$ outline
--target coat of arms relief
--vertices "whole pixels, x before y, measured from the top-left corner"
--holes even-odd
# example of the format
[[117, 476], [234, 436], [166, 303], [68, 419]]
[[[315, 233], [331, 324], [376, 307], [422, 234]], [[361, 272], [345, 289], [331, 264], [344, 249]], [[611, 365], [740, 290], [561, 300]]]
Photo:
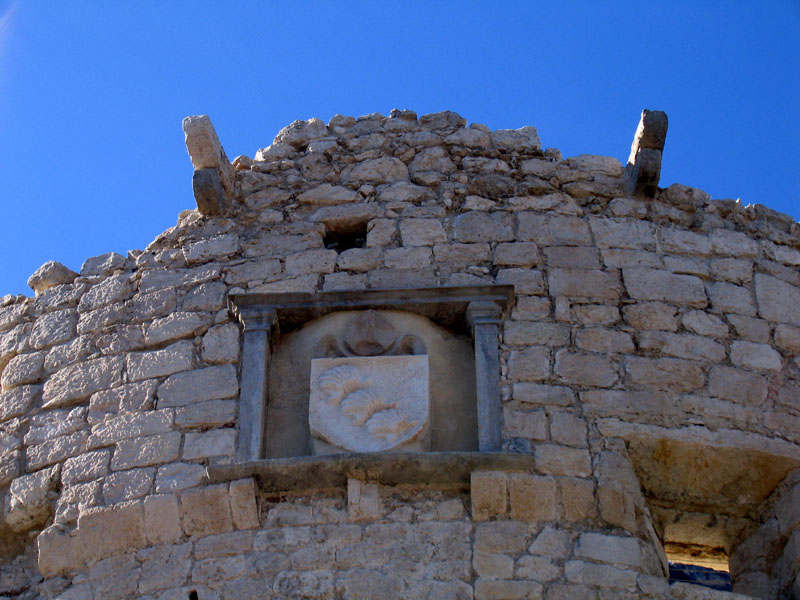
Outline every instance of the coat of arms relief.
[[309, 410], [309, 422], [314, 453], [347, 452], [376, 452], [390, 450], [428, 450], [430, 443], [429, 422], [430, 418], [428, 357], [423, 343], [413, 335], [400, 336], [377, 311], [365, 311], [355, 316], [341, 340], [328, 336], [319, 340], [311, 364]]

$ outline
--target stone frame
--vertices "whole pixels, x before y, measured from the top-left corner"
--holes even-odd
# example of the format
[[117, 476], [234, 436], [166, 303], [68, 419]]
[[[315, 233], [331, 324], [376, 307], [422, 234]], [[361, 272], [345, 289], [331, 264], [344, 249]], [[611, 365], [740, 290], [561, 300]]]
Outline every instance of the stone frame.
[[311, 321], [336, 311], [353, 310], [401, 310], [421, 315], [446, 328], [471, 332], [475, 354], [475, 375], [477, 399], [478, 447], [480, 452], [499, 452], [501, 448], [501, 411], [498, 327], [507, 315], [514, 298], [513, 285], [489, 285], [482, 286], [332, 291], [315, 293], [252, 293], [234, 294], [228, 297], [228, 307], [243, 328], [240, 380], [237, 461], [244, 462], [263, 460], [264, 449], [264, 425], [267, 421], [271, 337], [279, 333], [288, 333]]

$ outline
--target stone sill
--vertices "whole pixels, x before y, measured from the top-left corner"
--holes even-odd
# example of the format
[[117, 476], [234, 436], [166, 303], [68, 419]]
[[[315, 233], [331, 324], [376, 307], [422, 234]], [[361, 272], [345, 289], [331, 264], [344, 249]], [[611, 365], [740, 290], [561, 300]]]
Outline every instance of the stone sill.
[[515, 471], [534, 472], [534, 457], [529, 455], [499, 452], [417, 452], [411, 453], [360, 453], [268, 459], [225, 465], [213, 465], [206, 468], [207, 477], [212, 482], [222, 482], [255, 476], [262, 490], [270, 492], [300, 490], [315, 488], [346, 487], [348, 478], [388, 485], [407, 484], [468, 485], [472, 471]]

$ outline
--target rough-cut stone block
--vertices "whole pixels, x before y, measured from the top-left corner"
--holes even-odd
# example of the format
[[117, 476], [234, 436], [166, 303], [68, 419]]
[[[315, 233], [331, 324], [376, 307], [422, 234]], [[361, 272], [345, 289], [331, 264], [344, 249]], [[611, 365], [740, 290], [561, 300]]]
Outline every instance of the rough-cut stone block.
[[508, 478], [510, 505], [510, 512], [512, 519], [529, 522], [538, 521], [552, 521], [558, 519], [558, 502], [556, 496], [556, 481], [550, 477], [543, 477], [522, 473], [509, 473]]
[[170, 494], [161, 494], [146, 497], [143, 502], [144, 528], [145, 535], [149, 544], [153, 545], [168, 544], [179, 540], [184, 533], [181, 529], [177, 498]]
[[708, 293], [712, 309], [717, 312], [732, 313], [748, 316], [756, 316], [756, 310], [750, 290], [744, 287], [725, 282], [713, 282], [708, 287]]
[[182, 406], [210, 400], [230, 398], [238, 395], [238, 380], [236, 369], [233, 365], [224, 365], [183, 372], [170, 376], [158, 389], [159, 407]]
[[679, 334], [657, 331], [646, 331], [639, 334], [639, 348], [645, 350], [656, 350], [666, 355], [698, 361], [720, 362], [724, 360], [726, 356], [725, 347], [721, 344], [703, 336], [688, 334]]
[[565, 296], [575, 298], [587, 298], [597, 300], [616, 300], [620, 293], [620, 285], [618, 275], [614, 272], [578, 269], [556, 268], [550, 270], [548, 277], [550, 296]]
[[87, 562], [93, 562], [108, 556], [141, 548], [146, 546], [142, 502], [130, 502], [117, 504], [107, 507], [89, 508], [78, 517], [78, 536], [83, 560]]
[[348, 479], [347, 490], [348, 514], [349, 520], [355, 522], [368, 521], [372, 521], [380, 518], [382, 511], [382, 505], [379, 494], [379, 487], [377, 483], [369, 483], [354, 479]]
[[742, 233], [725, 229], [716, 229], [711, 232], [710, 238], [713, 248], [714, 254], [720, 254], [734, 256], [741, 258], [757, 258], [759, 247], [758, 243]]
[[173, 412], [169, 409], [146, 412], [125, 414], [99, 423], [93, 427], [89, 443], [90, 448], [96, 448], [113, 444], [125, 439], [169, 432], [172, 428]]
[[523, 382], [513, 384], [513, 395], [514, 399], [527, 403], [540, 404], [546, 406], [567, 406], [575, 403], [575, 396], [573, 391], [568, 386], [553, 386]]
[[202, 458], [221, 456], [233, 456], [236, 451], [236, 442], [237, 432], [233, 429], [228, 428], [224, 429], [215, 429], [200, 433], [189, 433], [185, 434], [185, 438], [182, 457], [185, 460], [194, 460]]
[[253, 529], [259, 527], [258, 510], [255, 493], [255, 485], [252, 478], [248, 478], [230, 482], [229, 486], [230, 504], [233, 522], [236, 529]]
[[562, 346], [569, 343], [569, 329], [565, 326], [561, 324], [520, 321], [507, 321], [504, 326], [504, 343], [514, 346], [543, 345], [550, 346]]
[[115, 472], [105, 478], [103, 482], [103, 499], [106, 504], [111, 504], [143, 497], [152, 487], [153, 480], [155, 472], [155, 468], [139, 468], [125, 471]]
[[496, 148], [509, 151], [529, 152], [535, 150], [540, 150], [541, 146], [536, 128], [531, 126], [526, 126], [518, 129], [504, 129], [492, 131], [491, 136], [492, 142]]
[[130, 381], [136, 381], [169, 375], [182, 371], [190, 370], [193, 365], [194, 350], [193, 345], [190, 341], [181, 341], [159, 350], [129, 354], [127, 358], [127, 373]]
[[475, 600], [542, 600], [544, 586], [536, 581], [520, 580], [481, 579], [475, 581], [475, 588], [474, 596]]
[[25, 385], [6, 391], [0, 392], [0, 423], [4, 422], [10, 419], [24, 415], [29, 409], [41, 392], [42, 387], [37, 385]]
[[47, 290], [57, 285], [72, 283], [78, 274], [64, 266], [64, 265], [55, 261], [48, 261], [36, 270], [29, 278], [27, 284], [35, 293], [38, 296]]
[[587, 477], [592, 474], [591, 459], [588, 450], [549, 444], [538, 444], [535, 448], [535, 462], [537, 471], [551, 475]]
[[764, 377], [721, 365], [716, 365], [711, 369], [709, 380], [709, 393], [714, 396], [742, 404], [758, 406], [766, 399], [768, 391], [768, 382]]
[[478, 551], [490, 553], [499, 553], [520, 554], [528, 545], [528, 529], [520, 526], [519, 522], [501, 520], [492, 522], [476, 524], [473, 547], [474, 551]]
[[691, 361], [669, 358], [658, 358], [654, 359], [641, 357], [629, 357], [625, 363], [625, 369], [631, 382], [638, 386], [668, 391], [677, 391], [686, 392], [695, 390], [704, 386], [705, 379], [702, 367]]
[[631, 298], [638, 300], [650, 300], [663, 301], [700, 308], [707, 306], [707, 299], [702, 280], [696, 277], [688, 275], [678, 275], [659, 270], [637, 268], [623, 269], [623, 277], [627, 291]]
[[63, 465], [61, 476], [62, 483], [69, 485], [102, 477], [108, 473], [109, 459], [111, 453], [109, 449], [105, 449], [86, 453], [67, 459]]
[[384, 157], [364, 161], [357, 164], [343, 175], [343, 181], [351, 183], [356, 182], [371, 184], [378, 184], [391, 183], [401, 181], [407, 181], [409, 177], [408, 169], [404, 163], [395, 157]]
[[712, 244], [710, 239], [704, 235], [688, 231], [663, 228], [660, 233], [662, 246], [664, 250], [671, 253], [699, 255], [704, 256], [710, 255], [712, 251]]
[[194, 312], [175, 312], [167, 316], [155, 320], [144, 330], [144, 340], [147, 345], [153, 346], [197, 335], [206, 330], [210, 326], [209, 318]]
[[517, 410], [507, 407], [503, 407], [503, 415], [504, 431], [511, 437], [525, 438], [529, 440], [547, 440], [547, 420], [546, 415], [543, 411]]
[[577, 415], [565, 412], [556, 412], [551, 414], [550, 423], [551, 436], [554, 442], [564, 445], [576, 447], [587, 447], [587, 425], [585, 420]]
[[199, 537], [220, 533], [228, 532], [233, 530], [233, 523], [229, 503], [229, 497], [227, 484], [209, 486], [184, 492], [180, 497], [181, 516], [184, 530], [187, 535]]
[[512, 216], [506, 213], [487, 213], [480, 211], [472, 211], [457, 216], [453, 222], [453, 235], [455, 240], [459, 242], [496, 242], [509, 241], [514, 239]]
[[5, 525], [16, 533], [22, 533], [43, 525], [52, 513], [49, 494], [55, 489], [59, 471], [57, 466], [14, 479], [8, 489], [8, 504], [4, 515]]
[[202, 465], [187, 463], [174, 463], [169, 465], [165, 465], [158, 468], [155, 483], [155, 489], [156, 493], [178, 492], [190, 488], [197, 486], [205, 481], [205, 469]]
[[630, 495], [613, 488], [600, 486], [598, 489], [597, 494], [600, 516], [603, 520], [612, 526], [625, 529], [631, 532], [635, 532], [636, 528], [636, 524], [635, 507]]
[[581, 535], [575, 550], [575, 557], [594, 561], [620, 565], [632, 568], [641, 568], [642, 561], [640, 545], [636, 538], [612, 536], [589, 532]]
[[508, 361], [509, 365], [509, 375], [513, 381], [541, 381], [546, 379], [550, 373], [550, 348], [543, 346], [533, 346], [524, 350], [514, 351], [510, 353]]
[[574, 385], [592, 387], [609, 387], [617, 381], [618, 377], [616, 365], [608, 357], [589, 353], [573, 353], [565, 349], [557, 352], [556, 355], [554, 371], [561, 379], [570, 384]]
[[338, 256], [335, 250], [318, 249], [304, 251], [291, 255], [286, 258], [286, 271], [287, 275], [305, 275], [311, 273], [330, 273], [334, 270]]
[[96, 391], [108, 388], [121, 382], [123, 361], [121, 357], [110, 357], [106, 358], [100, 358], [69, 366], [57, 372], [48, 379], [44, 386], [43, 393], [43, 408], [49, 408], [67, 406], [81, 401]]
[[702, 311], [691, 311], [684, 314], [681, 320], [684, 327], [697, 334], [722, 339], [726, 338], [729, 333], [729, 328], [720, 318], [715, 315]]
[[428, 267], [431, 262], [431, 248], [421, 247], [387, 249], [384, 256], [385, 266], [389, 269], [422, 269]]
[[598, 248], [620, 248], [653, 250], [656, 246], [656, 229], [654, 225], [646, 221], [598, 217], [590, 217], [589, 221]]
[[65, 309], [45, 314], [39, 317], [34, 324], [29, 337], [29, 343], [32, 348], [37, 349], [43, 349], [63, 343], [75, 337], [78, 318], [75, 309]]
[[474, 471], [471, 475], [471, 482], [470, 486], [472, 518], [477, 521], [482, 521], [504, 516], [507, 511], [507, 474], [503, 472]]
[[769, 321], [794, 325], [800, 325], [800, 312], [797, 308], [800, 304], [800, 288], [766, 274], [756, 273], [755, 278], [755, 289], [758, 305], [759, 315]]
[[[794, 327], [787, 325], [778, 325], [775, 329], [774, 338], [776, 346], [781, 349], [793, 354], [800, 354], [800, 328]], [[767, 341], [765, 340], [752, 340], [755, 341]]]
[[53, 577], [61, 575], [67, 575], [82, 568], [82, 559], [78, 538], [60, 530], [57, 526], [53, 525], [41, 532], [36, 539], [39, 572], [45, 577]]
[[577, 217], [523, 212], [518, 215], [518, 238], [523, 241], [533, 241], [542, 246], [593, 246], [589, 226], [584, 219]]
[[441, 223], [438, 219], [416, 218], [404, 219], [400, 221], [400, 233], [403, 246], [411, 247], [414, 246], [431, 246], [438, 243], [445, 242], [447, 238]]
[[45, 352], [38, 352], [36, 353], [18, 355], [10, 360], [6, 366], [2, 371], [2, 377], [0, 377], [0, 382], [3, 392], [22, 385], [39, 383], [43, 376], [43, 370], [45, 358]]
[[643, 302], [623, 308], [623, 314], [626, 322], [637, 330], [652, 330], [677, 331], [678, 327], [678, 323], [675, 317], [676, 312], [676, 308], [660, 302]]
[[499, 284], [508, 284], [513, 285], [517, 294], [540, 295], [545, 293], [545, 284], [541, 272], [518, 268], [499, 269], [495, 280]]
[[240, 248], [239, 238], [234, 234], [223, 234], [188, 244], [182, 247], [184, 257], [188, 265], [196, 264], [225, 258], [237, 253]]
[[779, 353], [775, 351], [772, 347], [766, 344], [760, 344], [736, 340], [731, 345], [731, 362], [737, 366], [756, 370], [777, 371], [781, 369], [782, 365], [782, 359]]
[[167, 463], [177, 460], [179, 455], [181, 436], [179, 431], [150, 436], [133, 438], [118, 442], [111, 463], [111, 469], [115, 471]]
[[562, 507], [564, 519], [569, 522], [575, 522], [587, 519], [594, 518], [595, 514], [594, 495], [594, 485], [591, 480], [573, 477], [565, 477], [558, 480], [559, 496]]
[[195, 403], [179, 408], [175, 411], [175, 417], [174, 421], [176, 426], [183, 429], [221, 427], [235, 423], [238, 402], [232, 398], [231, 400], [217, 400]]
[[568, 582], [592, 585], [602, 582], [604, 588], [628, 590], [632, 592], [636, 589], [637, 571], [621, 569], [615, 567], [584, 562], [576, 560], [569, 560], [565, 566], [565, 577]]

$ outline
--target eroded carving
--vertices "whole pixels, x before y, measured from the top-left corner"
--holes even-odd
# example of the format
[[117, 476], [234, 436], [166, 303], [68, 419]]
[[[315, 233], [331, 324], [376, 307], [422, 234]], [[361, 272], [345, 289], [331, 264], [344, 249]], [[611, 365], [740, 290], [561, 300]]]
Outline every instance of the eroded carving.
[[341, 449], [358, 452], [384, 451], [393, 448], [423, 449], [429, 442], [428, 428], [429, 414], [428, 379], [428, 355], [410, 356], [354, 357], [313, 359], [311, 366], [311, 392], [309, 402], [309, 420], [312, 436]]

